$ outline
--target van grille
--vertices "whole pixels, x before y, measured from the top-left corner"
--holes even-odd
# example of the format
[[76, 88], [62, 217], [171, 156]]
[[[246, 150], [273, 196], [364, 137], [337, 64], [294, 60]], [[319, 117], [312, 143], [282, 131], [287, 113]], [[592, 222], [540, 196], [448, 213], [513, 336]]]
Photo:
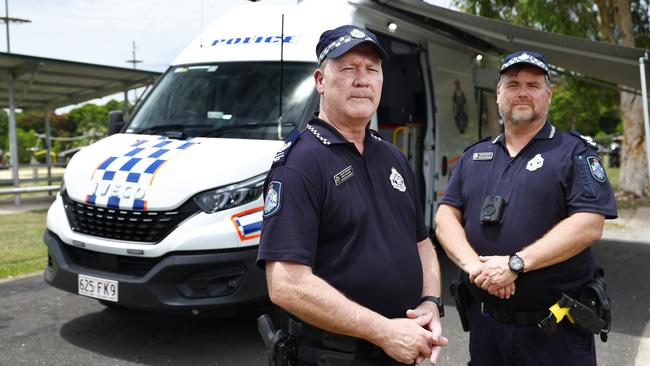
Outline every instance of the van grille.
[[156, 264], [160, 262], [161, 258], [146, 258], [123, 256], [96, 252], [68, 245], [62, 245], [72, 262], [76, 265], [83, 268], [139, 277], [145, 276]]
[[200, 210], [192, 198], [177, 209], [166, 211], [127, 210], [106, 208], [74, 201], [64, 191], [61, 195], [69, 222], [73, 231], [87, 235], [117, 240], [152, 243], [153, 244], [161, 241], [183, 221]]

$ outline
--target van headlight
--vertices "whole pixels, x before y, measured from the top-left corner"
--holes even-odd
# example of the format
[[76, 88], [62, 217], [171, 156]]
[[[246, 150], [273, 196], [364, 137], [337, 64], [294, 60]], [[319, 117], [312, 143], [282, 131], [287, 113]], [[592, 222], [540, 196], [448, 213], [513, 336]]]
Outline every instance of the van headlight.
[[209, 214], [248, 203], [256, 200], [262, 195], [264, 187], [263, 186], [267, 173], [263, 173], [245, 181], [238, 183], [203, 192], [197, 195], [193, 198], [202, 211]]

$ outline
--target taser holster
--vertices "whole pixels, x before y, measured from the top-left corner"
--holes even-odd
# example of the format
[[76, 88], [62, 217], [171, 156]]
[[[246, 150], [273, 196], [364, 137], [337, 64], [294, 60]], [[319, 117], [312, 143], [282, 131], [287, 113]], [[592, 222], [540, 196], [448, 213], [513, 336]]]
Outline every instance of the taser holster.
[[595, 277], [581, 289], [577, 300], [564, 293], [557, 303], [550, 307], [548, 316], [539, 321], [538, 325], [541, 331], [548, 335], [555, 333], [558, 323], [566, 317], [575, 327], [586, 332], [596, 334], [600, 334], [601, 341], [606, 342], [608, 334], [611, 328], [611, 304], [609, 299], [606, 294], [606, 283], [604, 277], [604, 271], [600, 268], [596, 270]]
[[579, 300], [584, 304], [595, 312], [598, 317], [604, 321], [604, 325], [596, 332], [593, 334], [600, 334], [600, 337], [603, 342], [607, 341], [608, 334], [611, 329], [612, 311], [611, 306], [611, 302], [606, 293], [606, 282], [604, 276], [604, 270], [601, 268], [597, 268], [595, 276], [593, 280], [586, 284], [581, 291], [579, 295]]

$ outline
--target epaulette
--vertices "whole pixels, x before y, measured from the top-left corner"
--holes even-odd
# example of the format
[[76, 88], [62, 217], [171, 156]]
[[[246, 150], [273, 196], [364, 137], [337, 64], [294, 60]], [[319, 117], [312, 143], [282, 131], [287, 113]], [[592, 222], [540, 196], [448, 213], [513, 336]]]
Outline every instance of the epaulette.
[[576, 130], [574, 129], [570, 131], [570, 135], [572, 135], [578, 138], [587, 146], [597, 151], [599, 149], [598, 145], [594, 142], [588, 139], [583, 135]]
[[285, 140], [284, 144], [280, 150], [276, 154], [273, 159], [272, 163], [272, 167], [284, 164], [285, 161], [290, 151], [299, 139], [300, 137], [300, 132], [296, 128]]
[[372, 129], [369, 129], [370, 135], [376, 140], [380, 141], [384, 141], [383, 137], [376, 131]]
[[463, 152], [465, 152], [474, 146], [480, 143], [488, 141], [492, 139], [492, 138], [493, 137], [489, 136], [485, 138], [475, 142], [472, 144], [466, 147]]

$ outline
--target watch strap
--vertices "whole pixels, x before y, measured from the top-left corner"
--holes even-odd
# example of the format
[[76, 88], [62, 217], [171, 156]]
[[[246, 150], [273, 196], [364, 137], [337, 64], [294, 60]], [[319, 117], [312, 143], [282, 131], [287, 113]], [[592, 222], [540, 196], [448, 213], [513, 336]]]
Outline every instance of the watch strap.
[[444, 317], [444, 307], [443, 305], [440, 297], [438, 297], [430, 295], [431, 296], [426, 296], [422, 297], [420, 303], [427, 301], [429, 301], [435, 303], [438, 309], [440, 318]]

